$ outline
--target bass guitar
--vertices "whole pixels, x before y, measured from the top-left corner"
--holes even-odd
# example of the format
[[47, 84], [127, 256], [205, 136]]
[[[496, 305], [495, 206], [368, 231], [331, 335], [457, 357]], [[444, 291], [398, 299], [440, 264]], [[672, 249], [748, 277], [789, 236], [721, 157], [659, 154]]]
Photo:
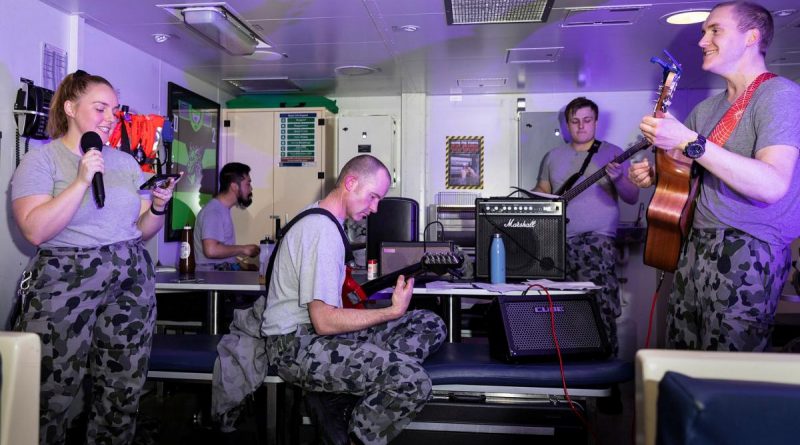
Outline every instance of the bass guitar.
[[462, 266], [465, 258], [459, 253], [425, 253], [419, 262], [382, 276], [359, 285], [352, 276], [352, 269], [347, 265], [345, 279], [342, 290], [342, 299], [343, 307], [350, 308], [365, 309], [365, 303], [369, 297], [377, 292], [395, 285], [398, 277], [402, 275], [407, 279], [425, 272], [431, 272], [442, 275]]

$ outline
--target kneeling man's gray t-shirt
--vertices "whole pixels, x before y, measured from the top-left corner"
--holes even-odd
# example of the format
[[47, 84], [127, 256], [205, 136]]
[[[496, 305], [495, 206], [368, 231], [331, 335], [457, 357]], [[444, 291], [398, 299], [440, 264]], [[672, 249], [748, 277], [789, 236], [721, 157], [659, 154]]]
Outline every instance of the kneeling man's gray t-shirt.
[[[345, 250], [339, 230], [333, 221], [324, 215], [311, 214], [298, 221], [281, 240], [268, 290], [267, 307], [264, 313], [261, 331], [263, 335], [281, 335], [294, 332], [299, 324], [311, 323], [307, 304], [316, 299], [335, 307], [341, 307], [341, 291], [345, 276], [344, 254]], [[318, 207], [318, 204], [309, 207]]]

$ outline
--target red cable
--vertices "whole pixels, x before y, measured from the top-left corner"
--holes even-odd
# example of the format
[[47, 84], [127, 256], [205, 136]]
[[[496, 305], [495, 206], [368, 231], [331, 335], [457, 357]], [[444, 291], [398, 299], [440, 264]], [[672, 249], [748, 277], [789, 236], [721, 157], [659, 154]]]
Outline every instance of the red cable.
[[664, 272], [662, 271], [656, 288], [653, 295], [649, 317], [646, 339], [644, 347], [645, 349], [649, 348], [650, 341], [653, 324], [653, 318], [657, 301], [658, 301], [659, 292], [664, 276]]
[[529, 285], [528, 290], [534, 287], [541, 289], [545, 294], [548, 300], [551, 325], [551, 331], [558, 358], [563, 391], [566, 399], [571, 410], [591, 435], [593, 438], [596, 445], [600, 443], [594, 430], [582, 414], [577, 409], [569, 394], [567, 387], [562, 356], [555, 326], [554, 309], [554, 305], [551, 296], [548, 291], [544, 286], [537, 284]]

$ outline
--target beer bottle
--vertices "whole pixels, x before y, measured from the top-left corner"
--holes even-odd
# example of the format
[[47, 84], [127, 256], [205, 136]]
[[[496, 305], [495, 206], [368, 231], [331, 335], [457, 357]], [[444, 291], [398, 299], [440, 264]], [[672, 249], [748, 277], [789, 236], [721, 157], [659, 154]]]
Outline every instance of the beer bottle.
[[193, 278], [195, 271], [195, 258], [193, 250], [193, 231], [192, 227], [187, 225], [183, 229], [181, 235], [180, 249], [179, 272], [181, 279], [186, 279]]

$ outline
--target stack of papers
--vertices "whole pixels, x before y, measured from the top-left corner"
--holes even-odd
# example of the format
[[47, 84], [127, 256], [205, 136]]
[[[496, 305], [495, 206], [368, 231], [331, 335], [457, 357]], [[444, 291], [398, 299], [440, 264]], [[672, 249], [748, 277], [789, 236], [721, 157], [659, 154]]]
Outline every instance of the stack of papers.
[[567, 290], [580, 291], [596, 289], [600, 289], [600, 287], [591, 282], [561, 282], [544, 279], [538, 280], [529, 280], [523, 283], [512, 283], [492, 284], [483, 282], [461, 283], [455, 283], [444, 281], [436, 281], [425, 284], [427, 289], [436, 290], [471, 289], [480, 289], [501, 294], [509, 292], [537, 292], [542, 290], [538, 287], [530, 287], [533, 285], [538, 285], [548, 290]]

